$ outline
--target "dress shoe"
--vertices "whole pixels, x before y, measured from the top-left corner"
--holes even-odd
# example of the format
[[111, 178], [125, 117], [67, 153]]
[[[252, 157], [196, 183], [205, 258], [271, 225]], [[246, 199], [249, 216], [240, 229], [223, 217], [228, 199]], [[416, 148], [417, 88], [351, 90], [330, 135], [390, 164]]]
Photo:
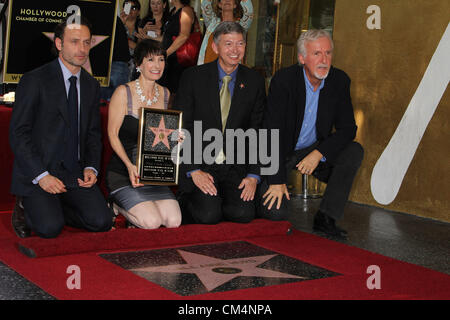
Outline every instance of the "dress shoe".
[[20, 244], [18, 246], [19, 251], [23, 254], [30, 258], [36, 258], [37, 256], [35, 252], [32, 248], [25, 247]]
[[335, 220], [324, 213], [320, 211], [318, 211], [314, 218], [314, 220], [313, 229], [316, 231], [320, 231], [332, 237], [345, 238], [347, 237], [347, 232], [344, 230], [336, 226], [335, 221]]
[[31, 235], [31, 230], [26, 224], [24, 214], [24, 209], [22, 205], [22, 200], [20, 197], [16, 197], [16, 201], [14, 209], [12, 215], [11, 220], [12, 226], [14, 231], [18, 237], [23, 238], [30, 237]]

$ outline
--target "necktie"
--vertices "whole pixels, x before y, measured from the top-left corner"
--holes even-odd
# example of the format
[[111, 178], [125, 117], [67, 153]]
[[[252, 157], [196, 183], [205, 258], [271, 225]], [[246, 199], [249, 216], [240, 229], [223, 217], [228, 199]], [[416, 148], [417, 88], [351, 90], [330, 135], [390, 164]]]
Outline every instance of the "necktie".
[[222, 78], [222, 86], [220, 90], [219, 97], [220, 95], [221, 114], [222, 124], [222, 131], [224, 132], [230, 108], [231, 102], [231, 96], [230, 91], [228, 85], [232, 78], [231, 77], [227, 75]]
[[[231, 77], [227, 75], [222, 78], [222, 86], [219, 93], [221, 110], [222, 130], [223, 133], [225, 130], [227, 120], [231, 104], [231, 96], [230, 91], [228, 85], [232, 78]], [[225, 160], [225, 156], [223, 150], [222, 148], [215, 160], [216, 164], [222, 164]]]
[[68, 111], [70, 128], [69, 129], [69, 134], [67, 142], [67, 150], [65, 156], [65, 163], [66, 168], [73, 172], [74, 172], [77, 167], [78, 157], [78, 94], [76, 85], [77, 77], [73, 76], [69, 78], [70, 84], [68, 96]]

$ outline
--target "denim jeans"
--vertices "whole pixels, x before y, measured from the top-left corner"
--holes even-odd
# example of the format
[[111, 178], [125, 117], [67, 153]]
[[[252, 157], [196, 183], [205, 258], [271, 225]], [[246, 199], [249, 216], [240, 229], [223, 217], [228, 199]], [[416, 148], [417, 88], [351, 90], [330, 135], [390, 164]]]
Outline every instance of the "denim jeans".
[[111, 65], [110, 83], [108, 87], [101, 87], [101, 93], [102, 99], [106, 100], [110, 100], [113, 93], [117, 87], [128, 82], [129, 82], [129, 70], [127, 62], [117, 61], [113, 61]]

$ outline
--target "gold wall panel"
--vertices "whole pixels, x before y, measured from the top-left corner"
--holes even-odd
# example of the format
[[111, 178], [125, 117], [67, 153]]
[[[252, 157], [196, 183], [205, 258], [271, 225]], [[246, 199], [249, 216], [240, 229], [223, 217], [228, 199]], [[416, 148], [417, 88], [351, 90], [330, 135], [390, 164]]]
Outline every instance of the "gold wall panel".
[[[370, 181], [374, 166], [389, 142], [412, 98], [438, 45], [449, 22], [450, 2], [439, 0], [336, 0], [333, 37], [335, 42], [334, 65], [346, 71], [352, 80], [351, 94], [358, 126], [357, 140], [365, 147], [365, 157], [353, 187], [350, 200], [361, 203], [383, 207], [387, 209], [450, 222], [450, 149], [449, 145], [450, 95], [447, 87], [414, 155], [395, 200], [388, 205], [382, 205], [376, 202], [371, 192]], [[371, 14], [365, 12], [370, 5], [378, 5], [381, 10], [381, 29], [368, 30], [366, 22]]]
[[277, 16], [276, 42], [274, 58], [274, 72], [282, 67], [289, 66], [297, 62], [296, 46], [296, 42], [302, 31], [307, 29], [308, 24], [309, 6], [309, 0], [282, 0], [279, 6]]

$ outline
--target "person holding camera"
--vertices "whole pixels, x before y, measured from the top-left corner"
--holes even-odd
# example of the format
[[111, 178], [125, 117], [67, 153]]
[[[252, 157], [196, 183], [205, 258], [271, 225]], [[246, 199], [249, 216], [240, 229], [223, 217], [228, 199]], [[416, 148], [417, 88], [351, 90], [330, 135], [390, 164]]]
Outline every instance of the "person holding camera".
[[246, 33], [249, 29], [253, 20], [253, 6], [251, 0], [203, 0], [201, 5], [203, 20], [206, 28], [201, 46], [197, 63], [199, 65], [214, 61], [218, 57], [212, 48], [213, 37], [212, 36], [216, 27], [223, 21], [234, 21], [239, 23], [243, 28]]
[[[177, 50], [183, 46], [193, 32], [199, 28], [198, 20], [193, 9], [190, 5], [191, 0], [171, 0], [172, 9], [168, 20], [164, 27], [164, 32], [162, 42], [163, 46], [166, 50], [167, 54], [167, 66], [161, 80], [161, 84], [170, 90], [172, 99], [173, 99], [178, 89], [180, 76], [187, 67], [180, 63], [177, 58]], [[169, 104], [171, 105], [172, 100]]]
[[[119, 16], [125, 27], [127, 36], [130, 56], [134, 56], [134, 50], [136, 47], [138, 40], [136, 36], [138, 32], [138, 28], [140, 24], [140, 12], [141, 6], [139, 0], [128, 0], [123, 3], [123, 9]], [[129, 74], [131, 79], [134, 80], [136, 77], [135, 67], [133, 59], [130, 58], [128, 66], [129, 68]]]
[[141, 23], [138, 29], [136, 36], [139, 40], [146, 39], [151, 39], [159, 41], [162, 41], [163, 35], [163, 28], [165, 24], [168, 20], [170, 15], [168, 0], [151, 0], [148, 13], [146, 17], [142, 19]]

